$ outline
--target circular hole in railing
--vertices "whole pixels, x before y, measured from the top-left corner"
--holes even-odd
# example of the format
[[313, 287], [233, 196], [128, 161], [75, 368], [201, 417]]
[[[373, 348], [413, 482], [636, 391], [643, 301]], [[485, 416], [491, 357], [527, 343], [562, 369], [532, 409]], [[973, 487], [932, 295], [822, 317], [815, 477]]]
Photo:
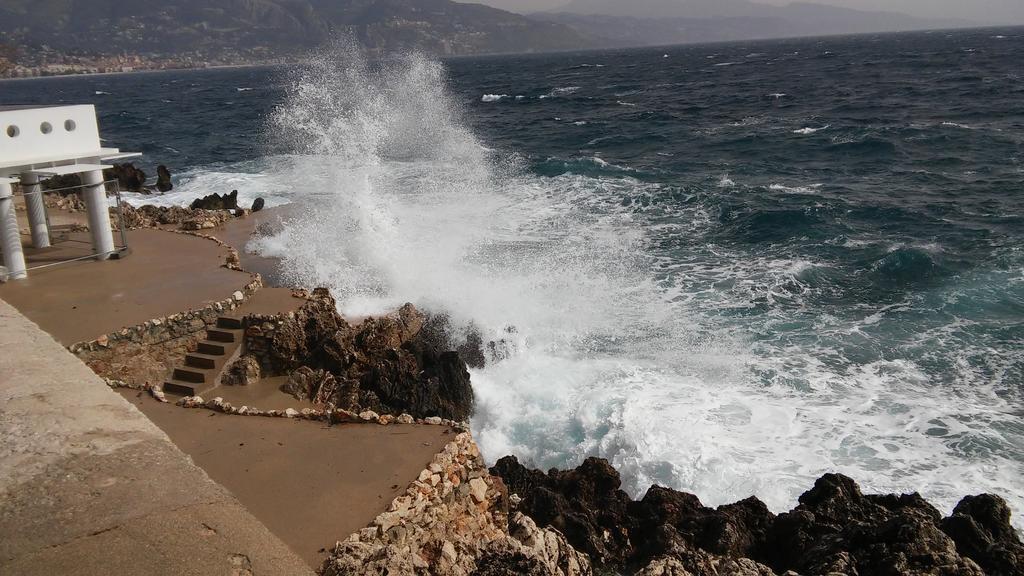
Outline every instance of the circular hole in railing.
[[48, 122], [44, 122], [40, 124], [40, 132], [43, 134], [50, 134], [52, 131], [52, 125]]
[[20, 128], [15, 125], [9, 125], [6, 130], [7, 135], [12, 138], [17, 137], [20, 133]]
[[77, 126], [74, 120], [69, 119], [64, 122], [64, 129], [68, 132], [73, 132], [77, 127]]

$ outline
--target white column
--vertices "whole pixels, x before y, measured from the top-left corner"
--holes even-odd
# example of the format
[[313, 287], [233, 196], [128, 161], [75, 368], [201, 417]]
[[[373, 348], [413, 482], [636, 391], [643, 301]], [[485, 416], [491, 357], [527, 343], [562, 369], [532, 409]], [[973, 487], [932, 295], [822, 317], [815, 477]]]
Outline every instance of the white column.
[[108, 206], [103, 179], [103, 174], [101, 169], [80, 174], [83, 185], [83, 198], [87, 207], [88, 219], [93, 245], [94, 252], [98, 254], [97, 260], [107, 260], [114, 251], [114, 244]]
[[31, 173], [23, 173], [20, 178], [25, 202], [27, 215], [32, 237], [33, 246], [37, 248], [50, 247], [50, 237], [47, 222], [46, 209], [38, 176]]
[[23, 279], [27, 276], [26, 267], [15, 210], [11, 186], [7, 182], [0, 181], [0, 249], [3, 253], [3, 264], [7, 268], [9, 280]]

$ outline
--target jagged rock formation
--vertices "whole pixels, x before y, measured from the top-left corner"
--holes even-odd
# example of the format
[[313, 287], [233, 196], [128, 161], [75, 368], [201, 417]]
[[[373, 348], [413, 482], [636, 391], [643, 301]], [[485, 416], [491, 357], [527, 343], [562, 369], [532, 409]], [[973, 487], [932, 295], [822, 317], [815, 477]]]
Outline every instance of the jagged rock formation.
[[357, 412], [365, 410], [393, 414], [408, 413], [417, 417], [437, 416], [458, 421], [466, 420], [472, 414], [473, 394], [466, 365], [457, 352], [440, 348], [422, 329], [428, 317], [408, 303], [394, 315], [367, 319], [356, 327], [351, 326], [337, 312], [335, 302], [326, 290], [318, 289], [313, 293], [313, 299], [289, 317], [247, 318], [246, 345], [260, 360], [262, 367], [269, 373], [290, 375], [283, 389], [296, 397]]
[[171, 174], [165, 165], [160, 164], [157, 168], [157, 179], [156, 186], [157, 190], [163, 193], [173, 190], [173, 184], [171, 180]]
[[207, 210], [234, 210], [238, 208], [237, 198], [238, 194], [238, 190], [233, 190], [232, 192], [224, 195], [214, 193], [195, 200], [190, 204], [190, 208], [194, 210], [198, 209]]
[[130, 163], [114, 164], [112, 168], [104, 170], [104, 180], [117, 180], [121, 191], [142, 192], [149, 192], [145, 187], [146, 177], [145, 172]]
[[775, 516], [756, 497], [711, 509], [702, 505], [695, 495], [655, 486], [638, 502], [621, 491], [618, 472], [605, 460], [590, 457], [576, 470], [542, 472], [524, 467], [513, 457], [504, 457], [490, 471], [503, 478], [510, 491], [524, 498], [520, 507], [543, 527], [552, 526], [564, 534], [571, 545], [589, 554], [595, 563], [621, 570], [640, 571], [644, 576], [673, 575], [763, 575], [792, 571], [807, 576], [837, 574], [905, 574], [982, 576], [1021, 574], [1024, 563], [1024, 546], [1011, 526], [1009, 510], [1001, 498], [991, 495], [966, 497], [947, 519], [919, 495], [863, 495], [853, 479], [830, 473], [817, 480], [813, 488], [800, 497], [797, 509]]

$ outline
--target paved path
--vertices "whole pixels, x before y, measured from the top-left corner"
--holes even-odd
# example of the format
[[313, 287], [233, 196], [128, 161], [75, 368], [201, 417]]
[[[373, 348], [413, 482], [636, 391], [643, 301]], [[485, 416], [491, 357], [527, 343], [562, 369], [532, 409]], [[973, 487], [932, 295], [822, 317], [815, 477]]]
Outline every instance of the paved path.
[[227, 576], [311, 574], [305, 563], [169, 441], [165, 434], [47, 334], [0, 299], [0, 574], [35, 575], [223, 575]]

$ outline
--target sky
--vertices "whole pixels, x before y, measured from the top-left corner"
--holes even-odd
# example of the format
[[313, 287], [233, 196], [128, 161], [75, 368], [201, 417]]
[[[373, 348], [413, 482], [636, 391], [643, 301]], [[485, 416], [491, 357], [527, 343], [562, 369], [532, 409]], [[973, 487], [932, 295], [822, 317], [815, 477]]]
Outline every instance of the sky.
[[[1024, 24], [1024, 0], [804, 0], [856, 9], [894, 11], [922, 17], [937, 18], [957, 18], [974, 21], [1010, 24]], [[458, 0], [464, 2], [475, 1], [507, 10], [525, 13], [533, 11], [546, 10], [565, 4], [567, 0]], [[757, 0], [762, 3], [782, 5], [790, 0]], [[621, 0], [626, 3], [631, 0]]]

